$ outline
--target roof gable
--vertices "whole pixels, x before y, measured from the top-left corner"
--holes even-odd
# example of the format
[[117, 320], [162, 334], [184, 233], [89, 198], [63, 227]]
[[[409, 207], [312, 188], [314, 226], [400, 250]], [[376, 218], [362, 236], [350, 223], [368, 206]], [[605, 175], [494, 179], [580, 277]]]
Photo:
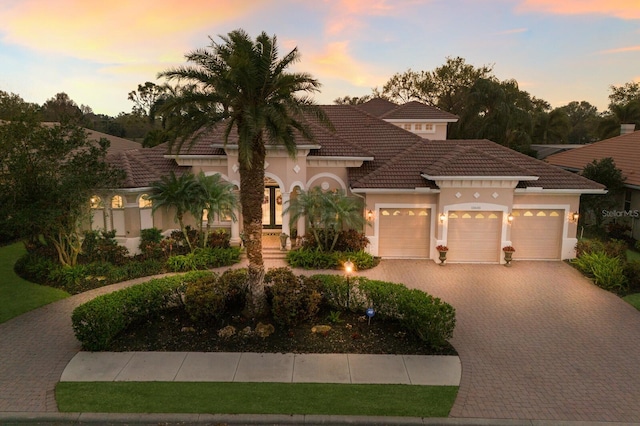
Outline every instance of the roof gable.
[[434, 121], [438, 120], [450, 122], [454, 122], [458, 121], [458, 116], [441, 110], [435, 107], [427, 105], [417, 101], [412, 101], [398, 106], [392, 110], [390, 110], [379, 117], [380, 118], [386, 120], [430, 120]]

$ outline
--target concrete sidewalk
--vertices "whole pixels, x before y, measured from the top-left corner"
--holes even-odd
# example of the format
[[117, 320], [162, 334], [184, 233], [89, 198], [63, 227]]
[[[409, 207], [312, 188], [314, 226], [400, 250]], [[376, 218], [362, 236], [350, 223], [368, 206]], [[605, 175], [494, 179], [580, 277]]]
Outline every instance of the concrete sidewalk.
[[379, 384], [393, 384], [458, 386], [461, 378], [461, 365], [458, 356], [380, 355], [341, 354], [292, 354], [189, 352], [79, 352], [69, 363], [62, 374], [60, 382], [93, 381], [165, 381], [188, 382], [264, 382], [309, 383]]

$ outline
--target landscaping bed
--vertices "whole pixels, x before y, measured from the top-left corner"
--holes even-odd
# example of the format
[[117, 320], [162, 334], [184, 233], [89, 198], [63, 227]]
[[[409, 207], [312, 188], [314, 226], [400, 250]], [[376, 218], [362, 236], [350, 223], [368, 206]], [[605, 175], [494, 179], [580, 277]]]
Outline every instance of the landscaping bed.
[[[132, 324], [112, 342], [108, 350], [115, 351], [184, 351], [207, 352], [250, 352], [273, 353], [347, 353], [370, 354], [451, 355], [456, 355], [455, 350], [450, 344], [435, 350], [410, 333], [396, 321], [382, 320], [374, 316], [370, 322], [364, 313], [341, 312], [337, 324], [328, 320], [332, 312], [325, 308], [318, 313], [316, 321], [307, 321], [289, 328], [275, 326], [273, 334], [267, 337], [259, 337], [255, 332], [256, 322], [247, 321], [240, 312], [231, 313], [227, 318], [214, 322], [194, 322], [183, 309], [173, 309], [157, 317]], [[218, 331], [229, 325], [233, 326], [237, 331], [235, 335], [226, 338], [218, 336]], [[326, 333], [319, 332], [313, 333], [311, 328], [318, 325], [328, 325], [332, 328]], [[246, 327], [251, 327], [252, 333], [247, 335], [240, 332]], [[270, 319], [263, 319], [263, 323], [274, 324]]]

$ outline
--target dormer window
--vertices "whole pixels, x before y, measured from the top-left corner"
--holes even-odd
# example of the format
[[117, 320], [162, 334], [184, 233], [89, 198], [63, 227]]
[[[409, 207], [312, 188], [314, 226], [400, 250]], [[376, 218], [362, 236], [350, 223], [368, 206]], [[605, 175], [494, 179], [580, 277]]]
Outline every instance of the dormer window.
[[410, 124], [404, 124], [403, 127], [405, 130], [411, 131], [412, 127], [412, 125]]
[[415, 130], [418, 131], [422, 131], [423, 128], [421, 123], [417, 123], [416, 125], [415, 123]]

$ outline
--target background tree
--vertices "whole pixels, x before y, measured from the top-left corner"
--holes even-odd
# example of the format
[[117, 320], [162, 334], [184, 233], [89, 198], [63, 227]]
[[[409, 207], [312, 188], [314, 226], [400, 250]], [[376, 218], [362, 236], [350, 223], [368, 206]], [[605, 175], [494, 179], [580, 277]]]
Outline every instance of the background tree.
[[313, 138], [303, 114], [311, 114], [321, 121], [325, 116], [306, 94], [318, 91], [320, 84], [307, 73], [286, 73], [288, 67], [300, 59], [297, 47], [279, 59], [276, 37], [269, 37], [264, 31], [253, 41], [244, 30], [236, 30], [221, 38], [222, 43], [211, 42], [208, 47], [191, 52], [186, 55], [189, 65], [168, 70], [158, 75], [167, 79], [187, 83], [177, 97], [168, 98], [161, 110], [172, 115], [168, 125], [176, 132], [178, 145], [193, 142], [203, 129], [209, 129], [220, 123], [223, 128], [226, 141], [232, 132], [237, 132], [240, 181], [240, 201], [242, 209], [244, 240], [249, 261], [248, 274], [250, 292], [247, 307], [256, 317], [266, 313], [266, 297], [264, 291], [264, 266], [262, 256], [262, 203], [264, 195], [264, 166], [266, 154], [266, 142], [283, 145], [291, 156], [296, 154], [295, 136], [299, 135], [308, 140]]
[[334, 104], [341, 105], [356, 105], [365, 103], [372, 99], [374, 97], [371, 95], [365, 95], [357, 97], [346, 96], [337, 98], [334, 100]]
[[23, 98], [16, 94], [7, 92], [0, 90], [0, 120], [4, 120], [9, 121], [21, 116], [29, 112], [37, 111], [38, 105], [26, 102]]
[[597, 130], [601, 119], [598, 113], [597, 108], [586, 101], [573, 101], [566, 105], [559, 108], [565, 112], [570, 124], [570, 130], [567, 136], [567, 142], [571, 144], [582, 144], [591, 143], [598, 140]]
[[35, 244], [42, 240], [48, 245], [55, 247], [61, 265], [75, 265], [82, 243], [80, 224], [89, 218], [89, 198], [101, 189], [118, 187], [124, 173], [111, 167], [105, 160], [109, 142], [105, 139], [98, 141], [90, 141], [83, 129], [69, 123], [53, 126], [40, 124], [33, 113], [0, 125], [0, 211], [5, 223], [17, 234]]
[[557, 108], [550, 111], [541, 111], [535, 114], [535, 125], [534, 123], [532, 142], [540, 144], [560, 144], [568, 142], [568, 136], [571, 129], [571, 124], [567, 115], [563, 109]]
[[166, 88], [147, 81], [143, 84], [139, 84], [137, 90], [129, 92], [128, 99], [134, 103], [132, 110], [133, 113], [149, 118], [153, 121], [150, 114], [151, 110], [157, 101], [165, 94]]
[[581, 196], [581, 218], [583, 219], [589, 216], [594, 220], [597, 227], [600, 228], [604, 219], [602, 211], [614, 208], [620, 205], [620, 197], [624, 190], [624, 178], [620, 169], [616, 168], [614, 158], [607, 157], [599, 160], [595, 160], [585, 166], [581, 173], [584, 177], [604, 185], [608, 191], [606, 195], [590, 195], [586, 194]]
[[75, 124], [80, 124], [83, 118], [83, 114], [79, 106], [65, 93], [61, 92], [46, 101], [43, 105], [40, 112], [42, 121], [49, 122], [71, 122]]

